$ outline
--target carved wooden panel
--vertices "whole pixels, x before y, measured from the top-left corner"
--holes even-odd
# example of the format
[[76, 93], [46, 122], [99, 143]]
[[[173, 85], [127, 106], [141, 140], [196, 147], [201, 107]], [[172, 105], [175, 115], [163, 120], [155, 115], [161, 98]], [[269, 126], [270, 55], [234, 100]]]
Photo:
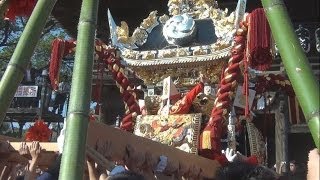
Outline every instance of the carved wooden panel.
[[197, 154], [197, 149], [201, 120], [201, 114], [185, 114], [181, 115], [154, 115], [138, 116], [135, 127], [134, 134], [138, 136], [144, 137], [167, 145], [175, 147], [185, 152]]

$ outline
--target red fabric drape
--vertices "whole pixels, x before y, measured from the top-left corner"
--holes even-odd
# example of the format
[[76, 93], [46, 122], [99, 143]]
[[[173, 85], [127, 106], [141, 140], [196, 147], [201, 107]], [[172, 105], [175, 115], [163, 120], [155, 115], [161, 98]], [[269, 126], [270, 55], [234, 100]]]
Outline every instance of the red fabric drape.
[[248, 62], [250, 67], [254, 69], [263, 71], [267, 70], [270, 66], [272, 62], [271, 47], [271, 37], [270, 28], [264, 12], [264, 8], [259, 8], [250, 13], [249, 21], [248, 40], [247, 44], [248, 48]]
[[52, 49], [50, 62], [49, 67], [49, 76], [51, 83], [52, 88], [53, 90], [57, 90], [58, 89], [59, 81], [59, 73], [60, 69], [61, 61], [63, 57], [74, 52], [75, 42], [76, 41], [69, 40], [71, 41], [67, 41], [60, 39], [55, 39], [52, 43]]
[[55, 39], [52, 43], [52, 49], [50, 62], [49, 69], [49, 76], [51, 83], [52, 88], [53, 90], [57, 90], [58, 89], [59, 81], [59, 74], [61, 61], [64, 54], [64, 50], [65, 46], [64, 40], [60, 39]]
[[12, 20], [12, 21], [16, 19], [14, 18], [17, 16], [24, 16], [29, 17], [31, 14], [36, 4], [36, 0], [10, 0], [8, 7], [8, 10], [5, 15], [5, 18]]

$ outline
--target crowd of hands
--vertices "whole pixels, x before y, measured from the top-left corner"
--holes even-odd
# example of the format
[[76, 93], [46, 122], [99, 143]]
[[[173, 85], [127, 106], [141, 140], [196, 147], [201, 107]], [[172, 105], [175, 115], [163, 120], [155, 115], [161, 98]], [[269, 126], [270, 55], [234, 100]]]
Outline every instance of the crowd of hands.
[[17, 156], [22, 156], [28, 158], [26, 159], [30, 159], [27, 164], [20, 163], [16, 162], [9, 162], [7, 158], [12, 157], [12, 156], [9, 149], [10, 145], [9, 142], [0, 142], [0, 154], [3, 156], [0, 156], [0, 166], [1, 174], [0, 179], [7, 179], [9, 180], [14, 179], [18, 179], [19, 177], [23, 177], [28, 180], [35, 179], [41, 172], [42, 171], [38, 168], [39, 158], [41, 154], [42, 150], [40, 146], [39, 142], [35, 141], [33, 142], [32, 142], [30, 146], [27, 146], [26, 142], [22, 142], [19, 151], [19, 155]]
[[[39, 141], [34, 141], [30, 143], [22, 142], [19, 149], [18, 153], [11, 151], [9, 142], [4, 142], [0, 141], [0, 180], [13, 180], [17, 179], [32, 180], [39, 178], [43, 173], [52, 173], [52, 170], [48, 169], [55, 169], [55, 174], [50, 176], [50, 179], [58, 179], [59, 172], [61, 160], [52, 163], [51, 167], [41, 167], [39, 163], [41, 159], [41, 163], [46, 156], [44, 154], [45, 150], [41, 147]], [[117, 165], [111, 161], [108, 160], [112, 154], [111, 149], [111, 142], [102, 142], [98, 141], [96, 145], [93, 149], [94, 153], [93, 153], [87, 147], [85, 162], [84, 167], [84, 172], [83, 179], [96, 180], [102, 180], [109, 179], [111, 180], [116, 177], [121, 173], [126, 172], [126, 174], [121, 176], [128, 176], [141, 177], [142, 180], [146, 178], [148, 174], [141, 175], [133, 171], [131, 173], [129, 170], [130, 164], [134, 166], [134, 159], [129, 160], [129, 157], [126, 163], [129, 166], [125, 166], [124, 163], [118, 162]], [[24, 163], [21, 162], [21, 157], [17, 156], [23, 156], [23, 159], [28, 159], [28, 161]], [[61, 154], [57, 151], [57, 155], [61, 158]], [[97, 161], [97, 154], [101, 155]], [[111, 175], [117, 175], [112, 177], [110, 178]]]
[[[48, 169], [39, 167], [39, 161], [44, 151], [41, 147], [39, 142], [35, 141], [27, 145], [26, 142], [22, 142], [19, 150], [19, 154], [16, 153], [16, 156], [22, 156], [30, 160], [26, 163], [7, 161], [10, 156], [12, 159], [12, 154], [10, 154], [10, 142], [0, 142], [0, 180], [5, 179], [21, 179], [30, 180], [37, 179], [40, 175]], [[155, 175], [154, 175], [152, 170], [148, 171], [139, 172], [135, 171], [134, 164], [140, 160], [136, 159], [127, 160], [126, 165], [122, 162], [114, 163], [110, 161], [105, 161], [106, 159], [110, 159], [112, 155], [110, 142], [98, 142], [94, 150], [96, 152], [106, 158], [103, 163], [99, 162], [94, 154], [86, 152], [84, 179], [95, 180], [113, 179], [112, 176], [117, 173], [126, 171], [128, 172], [132, 171], [134, 173], [133, 176], [140, 177], [140, 179], [155, 179]], [[317, 179], [319, 176], [319, 152], [316, 148], [315, 150], [310, 151], [309, 156], [308, 168], [309, 170], [307, 179]], [[222, 152], [228, 160], [230, 162], [245, 161], [247, 157], [238, 152], [228, 148], [227, 149], [222, 151]], [[58, 174], [60, 166], [60, 162], [58, 163], [57, 174]]]

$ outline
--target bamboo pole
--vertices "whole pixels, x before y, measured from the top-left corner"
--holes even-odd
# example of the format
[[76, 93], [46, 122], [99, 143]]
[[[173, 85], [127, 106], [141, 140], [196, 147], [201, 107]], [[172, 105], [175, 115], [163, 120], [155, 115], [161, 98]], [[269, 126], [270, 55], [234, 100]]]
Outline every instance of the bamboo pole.
[[24, 76], [25, 70], [30, 60], [36, 46], [38, 42], [42, 31], [46, 23], [46, 21], [52, 10], [57, 0], [38, 0], [38, 1], [33, 11], [21, 36], [14, 52], [11, 58], [4, 74], [0, 82], [0, 125], [1, 125], [12, 100], [17, 89]]
[[89, 116], [89, 111], [91, 95], [92, 73], [94, 54], [94, 44], [97, 19], [98, 5], [99, 0], [83, 0], [82, 3], [81, 12], [78, 27], [77, 45], [76, 50], [74, 68], [72, 78], [72, 82], [69, 106], [67, 118], [66, 138], [65, 140], [60, 171], [59, 180], [78, 180], [83, 178], [84, 163], [85, 157], [85, 147]]
[[266, 13], [274, 39], [277, 44], [280, 53], [282, 58], [283, 63], [296, 95], [300, 104], [307, 122], [314, 141], [317, 148], [319, 149], [319, 99], [320, 101], [319, 92], [319, 85], [308, 62], [308, 60], [301, 46], [295, 33], [288, 14], [285, 6], [282, 0], [261, 0]]

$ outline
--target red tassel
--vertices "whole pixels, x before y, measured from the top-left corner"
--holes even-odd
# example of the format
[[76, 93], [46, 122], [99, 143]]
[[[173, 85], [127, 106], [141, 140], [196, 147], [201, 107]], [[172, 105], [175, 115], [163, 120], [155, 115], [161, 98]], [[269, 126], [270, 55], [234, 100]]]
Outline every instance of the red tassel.
[[261, 8], [254, 10], [250, 15], [249, 21], [248, 42], [247, 44], [248, 48], [249, 57], [248, 61], [250, 66], [251, 67], [258, 70], [263, 71], [267, 70], [270, 66], [272, 62], [271, 47], [271, 37], [270, 28], [268, 22], [266, 18], [265, 13], [263, 8]]
[[59, 81], [59, 73], [60, 69], [61, 61], [63, 57], [74, 52], [74, 48], [76, 45], [74, 40], [67, 41], [60, 39], [56, 38], [52, 43], [52, 49], [50, 62], [49, 69], [49, 76], [51, 83], [52, 88], [53, 90], [57, 90], [58, 89]]
[[37, 120], [34, 124], [34, 125], [30, 127], [26, 133], [26, 137], [25, 135], [26, 141], [33, 141], [48, 142], [50, 139], [52, 132], [44, 122], [43, 120]]
[[59, 81], [59, 74], [61, 62], [62, 58], [64, 54], [65, 41], [61, 39], [55, 39], [52, 43], [52, 49], [50, 62], [49, 69], [49, 76], [51, 83], [52, 88], [53, 90], [57, 90], [58, 89]]

